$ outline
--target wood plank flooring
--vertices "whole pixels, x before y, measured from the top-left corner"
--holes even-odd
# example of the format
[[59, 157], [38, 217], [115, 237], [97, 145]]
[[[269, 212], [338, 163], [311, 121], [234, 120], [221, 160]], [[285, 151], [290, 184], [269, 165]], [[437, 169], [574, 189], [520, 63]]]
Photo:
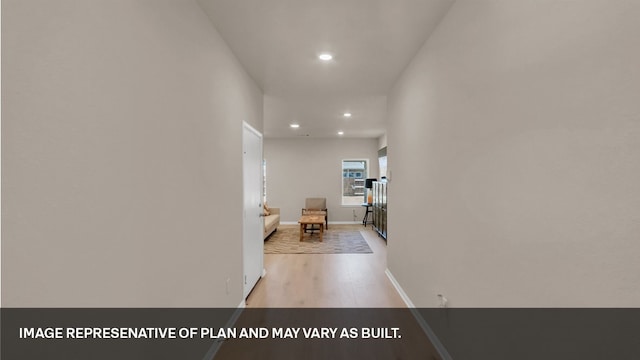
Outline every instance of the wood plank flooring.
[[[331, 229], [360, 230], [373, 251], [373, 254], [265, 254], [266, 274], [258, 283], [247, 299], [247, 307], [236, 323], [236, 327], [268, 327], [291, 328], [327, 326], [347, 328], [364, 328], [379, 329], [390, 324], [399, 328], [402, 334], [402, 339], [312, 339], [299, 338], [293, 339], [232, 339], [225, 341], [216, 355], [215, 360], [272, 359], [284, 360], [291, 359], [422, 359], [437, 360], [441, 358], [403, 301], [386, 275], [386, 244], [370, 227], [365, 228], [361, 225], [331, 225]], [[326, 308], [379, 308], [373, 309], [330, 309]], [[308, 308], [324, 308], [315, 313]], [[347, 310], [336, 314], [330, 310]], [[383, 308], [405, 308], [405, 311]]]
[[[402, 308], [406, 306], [385, 273], [386, 267], [386, 243], [369, 226], [355, 225], [332, 225], [330, 229], [361, 230], [363, 236], [373, 251], [373, 254], [265, 254], [264, 259], [266, 274], [258, 283], [247, 299], [247, 307], [356, 307]], [[280, 225], [285, 227], [297, 225]]]

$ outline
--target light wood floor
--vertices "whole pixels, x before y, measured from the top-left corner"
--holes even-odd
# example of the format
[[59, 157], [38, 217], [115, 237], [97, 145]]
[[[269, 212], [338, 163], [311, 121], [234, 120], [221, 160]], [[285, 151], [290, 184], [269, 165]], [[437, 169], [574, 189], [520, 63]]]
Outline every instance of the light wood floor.
[[[373, 254], [264, 254], [264, 265], [267, 273], [258, 283], [247, 299], [247, 307], [377, 307], [382, 308], [391, 307], [400, 308], [406, 306], [385, 273], [386, 267], [386, 243], [371, 228], [360, 225], [330, 225], [331, 229], [359, 229], [373, 251]], [[281, 227], [297, 227], [297, 225], [281, 225]]]

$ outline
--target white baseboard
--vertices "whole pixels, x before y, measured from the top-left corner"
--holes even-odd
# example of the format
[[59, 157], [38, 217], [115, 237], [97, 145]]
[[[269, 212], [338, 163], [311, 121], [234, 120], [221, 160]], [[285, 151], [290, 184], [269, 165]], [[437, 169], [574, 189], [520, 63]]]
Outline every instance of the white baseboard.
[[[362, 224], [362, 221], [333, 221], [328, 224], [330, 225], [337, 225], [356, 224]], [[298, 225], [298, 222], [296, 221], [281, 221], [280, 224], [283, 225]]]
[[385, 273], [393, 285], [400, 296], [407, 306], [409, 308], [415, 308], [415, 306], [410, 299], [406, 293], [400, 285], [392, 274], [388, 267], [385, 271]]
[[[237, 320], [242, 312], [246, 306], [246, 302], [244, 298], [239, 304], [234, 312], [227, 322], [225, 326], [227, 328], [233, 328]], [[215, 356], [217, 352], [220, 348], [225, 339], [216, 339], [207, 352], [203, 358], [203, 360], [212, 360]]]
[[451, 356], [446, 349], [437, 336], [430, 327], [426, 321], [418, 311], [409, 297], [400, 285], [388, 268], [384, 271], [400, 296], [410, 310], [412, 314], [431, 342], [432, 344], [443, 360], [452, 360]]

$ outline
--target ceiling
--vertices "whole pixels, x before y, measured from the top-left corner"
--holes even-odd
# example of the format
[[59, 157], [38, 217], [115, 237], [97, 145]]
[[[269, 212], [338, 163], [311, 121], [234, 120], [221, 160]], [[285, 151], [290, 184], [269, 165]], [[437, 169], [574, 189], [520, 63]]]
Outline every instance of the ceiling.
[[[344, 137], [377, 137], [385, 133], [386, 96], [401, 72], [414, 56], [455, 0], [198, 0], [221, 35], [247, 71], [264, 91], [264, 137], [338, 137], [337, 131], [344, 131]], [[317, 58], [322, 51], [330, 53], [335, 57], [326, 62]], [[300, 124], [300, 128], [294, 130], [288, 126], [292, 123]], [[349, 119], [342, 115], [346, 112], [353, 114]]]

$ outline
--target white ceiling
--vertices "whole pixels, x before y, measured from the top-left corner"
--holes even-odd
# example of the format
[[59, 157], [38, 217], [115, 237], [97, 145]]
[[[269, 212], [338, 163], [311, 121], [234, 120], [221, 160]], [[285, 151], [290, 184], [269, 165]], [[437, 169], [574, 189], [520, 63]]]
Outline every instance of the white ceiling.
[[[345, 137], [377, 137], [385, 133], [386, 95], [401, 72], [421, 47], [454, 0], [198, 0], [214, 25], [247, 71], [264, 91], [264, 137], [337, 137], [337, 130], [343, 130]], [[330, 52], [335, 58], [327, 63], [316, 58], [320, 52]], [[300, 129], [290, 129], [289, 123], [300, 123]], [[354, 114], [349, 120], [341, 115], [347, 111]]]

